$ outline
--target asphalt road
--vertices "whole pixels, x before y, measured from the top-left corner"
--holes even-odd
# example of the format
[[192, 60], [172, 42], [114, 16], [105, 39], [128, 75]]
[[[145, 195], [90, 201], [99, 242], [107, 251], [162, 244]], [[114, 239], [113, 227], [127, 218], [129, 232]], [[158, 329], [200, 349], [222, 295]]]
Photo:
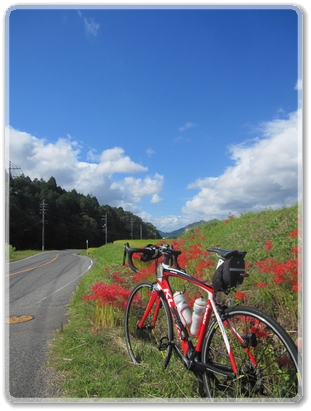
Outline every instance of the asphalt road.
[[[6, 312], [5, 338], [6, 356], [6, 397], [12, 403], [34, 401], [45, 398], [57, 397], [59, 393], [49, 382], [53, 377], [53, 370], [46, 368], [48, 344], [53, 337], [53, 332], [65, 325], [67, 321], [68, 304], [75, 289], [82, 276], [90, 269], [92, 262], [89, 258], [76, 255], [79, 250], [47, 252], [10, 264], [6, 268], [6, 275], [5, 288], [6, 302], [5, 306]], [[29, 318], [29, 321], [21, 321]]]

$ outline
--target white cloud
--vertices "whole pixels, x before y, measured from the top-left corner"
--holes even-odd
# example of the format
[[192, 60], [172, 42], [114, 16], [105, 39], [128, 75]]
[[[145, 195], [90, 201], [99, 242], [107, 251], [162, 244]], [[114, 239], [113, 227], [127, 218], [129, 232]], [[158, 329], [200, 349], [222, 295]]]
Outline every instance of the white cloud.
[[87, 34], [90, 34], [94, 36], [95, 38], [97, 35], [98, 31], [100, 27], [100, 25], [93, 20], [95, 19], [87, 19], [85, 16], [84, 18], [84, 23]]
[[133, 173], [145, 171], [149, 170], [145, 167], [135, 163], [127, 156], [124, 156], [124, 150], [119, 147], [113, 147], [115, 148], [104, 150], [100, 156], [100, 163], [98, 167], [100, 173], [108, 174], [121, 173]]
[[77, 10], [77, 12], [79, 16], [83, 21], [84, 27], [87, 35], [91, 35], [95, 37], [96, 37], [100, 28], [100, 26], [98, 23], [97, 24], [93, 18], [87, 19], [89, 18], [84, 17], [81, 11], [79, 10]]
[[186, 122], [184, 126], [179, 127], [179, 131], [183, 132], [188, 129], [191, 128], [196, 127], [196, 124], [191, 122]]
[[302, 79], [298, 79], [297, 83], [295, 87], [295, 90], [301, 91], [302, 89]]
[[151, 157], [154, 153], [155, 155], [155, 151], [151, 148], [148, 148], [146, 151], [146, 152], [148, 156], [149, 157]]
[[147, 176], [143, 179], [136, 179], [132, 177], [126, 177], [123, 181], [119, 182], [115, 182], [111, 184], [111, 189], [117, 189], [123, 193], [126, 193], [128, 197], [130, 197], [134, 203], [140, 202], [143, 196], [151, 196], [151, 202], [155, 203], [161, 201], [161, 199], [158, 194], [162, 189], [164, 178], [163, 176], [156, 173], [153, 179], [149, 176]]
[[98, 160], [95, 162], [83, 162], [78, 159], [81, 148], [70, 136], [58, 139], [54, 144], [44, 139], [40, 139], [25, 132], [21, 132], [8, 126], [6, 130], [6, 142], [8, 146], [9, 160], [21, 167], [23, 173], [32, 179], [37, 178], [47, 180], [52, 176], [56, 179], [58, 185], [70, 192], [74, 187], [78, 192], [86, 195], [91, 193], [96, 196], [100, 204], [109, 204], [117, 207], [121, 203], [130, 205], [134, 202], [138, 202], [145, 196], [150, 197], [152, 202], [160, 201], [159, 194], [162, 188], [164, 177], [157, 174], [152, 179], [149, 175], [143, 179], [130, 176], [121, 181], [115, 182], [115, 174], [132, 174], [140, 172], [146, 172], [148, 168], [131, 160], [119, 146], [105, 150], [98, 155], [91, 151], [88, 155], [88, 159]]
[[158, 194], [154, 194], [151, 199], [151, 203], [158, 203], [162, 201], [164, 200], [160, 197], [159, 196]]
[[231, 154], [231, 158], [235, 161], [235, 165], [227, 168], [223, 174], [216, 178], [208, 177], [198, 179], [187, 188], [199, 189], [199, 193], [186, 203], [182, 210], [186, 215], [191, 215], [193, 219], [202, 219], [223, 218], [231, 213], [236, 214], [252, 210], [257, 211], [268, 207], [275, 208], [294, 203], [301, 197], [301, 189], [298, 183], [298, 173], [302, 165], [302, 158], [301, 109], [291, 114], [285, 119], [279, 119], [261, 124], [261, 136], [251, 143], [238, 145], [229, 147]]
[[93, 149], [91, 150], [89, 150], [87, 154], [87, 160], [99, 162], [100, 158], [101, 157], [97, 154], [97, 150]]

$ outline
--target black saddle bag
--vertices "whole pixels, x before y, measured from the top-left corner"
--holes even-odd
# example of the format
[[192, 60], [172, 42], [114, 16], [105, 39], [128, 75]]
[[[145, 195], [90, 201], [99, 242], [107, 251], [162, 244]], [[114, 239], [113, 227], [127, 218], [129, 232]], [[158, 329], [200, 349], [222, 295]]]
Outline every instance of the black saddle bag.
[[243, 257], [239, 256], [232, 256], [231, 258], [225, 259], [223, 263], [218, 267], [214, 274], [212, 281], [213, 287], [215, 292], [224, 291], [222, 292], [229, 293], [230, 289], [235, 287], [243, 283], [244, 278], [243, 274], [245, 273], [245, 262]]

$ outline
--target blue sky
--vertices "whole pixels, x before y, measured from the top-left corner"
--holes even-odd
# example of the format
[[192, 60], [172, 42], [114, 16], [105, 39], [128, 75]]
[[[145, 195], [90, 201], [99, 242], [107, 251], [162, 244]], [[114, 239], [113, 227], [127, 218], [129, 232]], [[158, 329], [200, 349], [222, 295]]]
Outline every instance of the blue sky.
[[301, 195], [300, 175], [302, 156], [301, 142], [302, 138], [301, 101], [302, 78], [301, 55], [301, 14], [297, 8], [255, 8], [189, 8], [129, 8], [70, 8], [62, 6], [38, 9], [25, 7], [13, 8], [6, 14], [7, 64], [7, 85], [6, 140], [9, 159], [20, 167], [25, 175], [46, 180], [53, 176], [62, 188], [96, 196], [100, 204], [122, 207], [149, 221], [162, 231], [170, 231], [202, 219], [225, 218], [230, 215], [294, 204]]

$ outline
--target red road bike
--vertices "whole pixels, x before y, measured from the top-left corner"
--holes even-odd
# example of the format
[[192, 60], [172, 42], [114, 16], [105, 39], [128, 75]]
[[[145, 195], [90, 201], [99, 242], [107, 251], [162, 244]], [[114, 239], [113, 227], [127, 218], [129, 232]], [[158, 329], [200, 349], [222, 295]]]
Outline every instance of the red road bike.
[[[238, 306], [229, 307], [217, 303], [215, 296], [218, 291], [224, 291], [227, 295], [229, 290], [242, 283], [247, 275], [243, 269], [232, 268], [228, 275], [225, 271], [225, 266], [236, 258], [243, 262], [246, 252], [242, 251], [211, 248], [207, 250], [216, 253], [219, 259], [218, 265], [211, 285], [188, 274], [178, 265], [178, 256], [182, 253], [166, 243], [160, 246], [150, 245], [143, 248], [131, 248], [127, 242], [124, 246], [124, 265], [127, 258], [130, 268], [135, 272], [140, 271], [133, 263], [133, 256], [138, 254], [143, 262], [155, 260], [156, 282], [143, 281], [134, 288], [128, 300], [125, 315], [125, 334], [127, 348], [131, 359], [134, 363], [152, 367], [160, 365], [165, 369], [169, 363], [173, 352], [177, 355], [187, 370], [194, 373], [198, 380], [200, 396], [212, 401], [216, 400], [251, 401], [281, 401], [296, 402], [302, 397], [302, 388], [299, 352], [294, 342], [281, 325], [264, 313], [254, 308]], [[190, 333], [188, 324], [184, 325], [175, 302], [170, 282], [171, 278], [178, 278], [197, 287], [208, 298], [198, 335], [194, 338]], [[174, 334], [175, 327], [177, 338]]]

